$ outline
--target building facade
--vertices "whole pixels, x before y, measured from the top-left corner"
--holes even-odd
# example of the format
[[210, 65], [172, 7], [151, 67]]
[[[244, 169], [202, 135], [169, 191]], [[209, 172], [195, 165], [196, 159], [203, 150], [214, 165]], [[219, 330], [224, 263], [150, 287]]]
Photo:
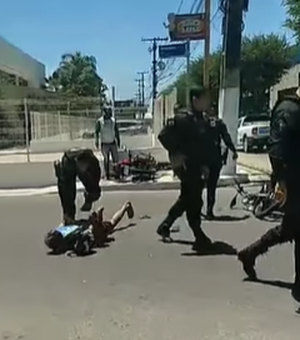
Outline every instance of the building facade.
[[45, 85], [45, 65], [44, 65], [32, 57], [10, 43], [6, 40], [0, 36], [0, 81], [2, 77], [5, 81], [5, 82], [11, 85], [24, 86], [34, 88], [40, 88]]
[[290, 68], [283, 76], [279, 82], [270, 89], [270, 108], [272, 108], [276, 102], [278, 98], [283, 95], [294, 94], [297, 89], [300, 85], [300, 63], [299, 63]]

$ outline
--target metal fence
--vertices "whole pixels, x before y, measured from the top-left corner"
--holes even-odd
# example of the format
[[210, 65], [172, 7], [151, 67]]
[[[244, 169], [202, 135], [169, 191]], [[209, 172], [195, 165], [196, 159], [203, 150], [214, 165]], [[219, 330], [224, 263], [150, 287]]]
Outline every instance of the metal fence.
[[[51, 98], [39, 100], [27, 99], [5, 100], [0, 100], [0, 157], [0, 162], [12, 162], [9, 155], [22, 154], [22, 162], [27, 161], [37, 161], [38, 157], [35, 154], [55, 154], [60, 153], [72, 147], [93, 147], [94, 142], [93, 133], [95, 126], [96, 119], [101, 115], [99, 99], [88, 100], [83, 102], [76, 99], [68, 101], [64, 100], [59, 100]], [[136, 135], [125, 134], [121, 136], [121, 143], [129, 148], [150, 148], [154, 146], [160, 146], [156, 138], [164, 123], [169, 116], [173, 114], [173, 109], [176, 102], [176, 90], [168, 96], [161, 97], [156, 100], [152, 128], [148, 134]]]
[[100, 108], [96, 110], [77, 103], [75, 106], [72, 102], [58, 101], [49, 101], [24, 99], [20, 100], [0, 100], [0, 154], [19, 153], [27, 154], [27, 160], [30, 161], [30, 154], [35, 153], [39, 153], [60, 152], [73, 146], [80, 146], [84, 134], [88, 131], [94, 131], [96, 119], [100, 116]]

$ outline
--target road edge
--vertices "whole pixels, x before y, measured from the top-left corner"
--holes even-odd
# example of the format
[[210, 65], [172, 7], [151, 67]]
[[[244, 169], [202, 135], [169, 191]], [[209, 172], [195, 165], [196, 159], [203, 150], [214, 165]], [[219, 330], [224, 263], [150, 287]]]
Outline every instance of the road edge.
[[[147, 183], [138, 183], [140, 184], [132, 183], [119, 183], [106, 185], [102, 185], [102, 192], [118, 192], [131, 191], [135, 192], [148, 191], [156, 191], [177, 190], [180, 188], [180, 184], [178, 180], [176, 181], [157, 182]], [[57, 194], [57, 188], [55, 185], [50, 187], [41, 188], [37, 189], [31, 188], [25, 189], [18, 189], [0, 190], [0, 197], [18, 197], [35, 196]], [[237, 178], [240, 184], [256, 183], [263, 182], [269, 178], [264, 175], [257, 175], [241, 174], [236, 177], [226, 176], [221, 177], [218, 184], [218, 187], [229, 187], [235, 185], [235, 178]], [[82, 192], [84, 189], [82, 185], [78, 185], [77, 191]]]

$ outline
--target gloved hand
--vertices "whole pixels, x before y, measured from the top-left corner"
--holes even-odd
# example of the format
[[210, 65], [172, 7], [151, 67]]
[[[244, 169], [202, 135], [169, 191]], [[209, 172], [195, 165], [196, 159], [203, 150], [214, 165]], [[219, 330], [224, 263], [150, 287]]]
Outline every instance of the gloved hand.
[[232, 158], [233, 160], [237, 160], [238, 158], [238, 153], [236, 152], [234, 152]]
[[174, 155], [169, 155], [170, 162], [173, 169], [175, 172], [175, 170], [184, 169], [186, 168], [185, 163], [185, 161], [186, 157], [184, 155], [180, 154], [172, 154]]

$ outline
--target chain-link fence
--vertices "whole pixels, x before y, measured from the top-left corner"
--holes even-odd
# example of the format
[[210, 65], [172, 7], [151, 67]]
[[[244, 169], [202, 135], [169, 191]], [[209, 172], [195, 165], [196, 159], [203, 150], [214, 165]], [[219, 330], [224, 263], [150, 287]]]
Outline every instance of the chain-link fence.
[[[48, 154], [60, 153], [72, 147], [93, 147], [94, 141], [94, 136], [95, 122], [101, 115], [99, 98], [61, 100], [51, 97], [52, 98], [38, 99], [25, 98], [12, 100], [0, 100], [0, 155], [21, 154], [26, 156], [26, 161], [36, 160], [36, 154]], [[167, 118], [173, 115], [174, 107], [176, 103], [177, 96], [176, 90], [167, 96], [161, 96], [155, 102], [155, 106], [153, 122], [151, 131], [148, 133], [143, 132], [125, 127], [121, 133], [121, 143], [129, 148], [148, 148], [160, 146], [157, 140], [157, 135], [164, 125]], [[138, 120], [134, 120], [137, 126]]]
[[85, 106], [83, 102], [73, 101], [41, 100], [22, 99], [16, 100], [0, 100], [0, 153], [10, 154], [8, 152], [17, 153], [15, 152], [23, 153], [28, 155], [27, 159], [29, 162], [31, 153], [38, 153], [61, 152], [71, 147], [76, 147], [85, 146], [86, 142], [84, 139], [86, 136], [91, 135], [94, 130], [96, 120], [100, 115], [100, 109], [93, 108], [90, 104]]

